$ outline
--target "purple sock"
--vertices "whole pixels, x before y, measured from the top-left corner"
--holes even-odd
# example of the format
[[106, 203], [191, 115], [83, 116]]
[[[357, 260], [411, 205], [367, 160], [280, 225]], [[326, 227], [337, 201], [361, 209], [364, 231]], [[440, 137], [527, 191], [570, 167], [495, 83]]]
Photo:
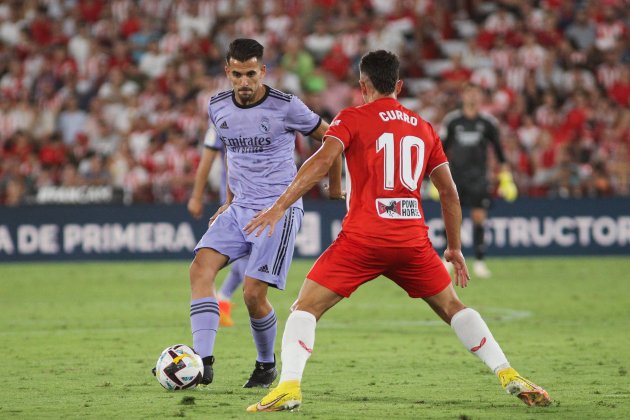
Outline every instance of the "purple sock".
[[219, 321], [219, 309], [217, 299], [213, 297], [204, 297], [206, 298], [195, 299], [191, 300], [191, 307], [190, 312], [191, 326], [193, 338], [193, 348], [202, 358], [213, 355], [214, 344], [217, 332]]
[[238, 260], [232, 264], [230, 271], [228, 275], [225, 279], [223, 283], [219, 293], [221, 297], [225, 297], [229, 301], [235, 291], [239, 286], [243, 280], [244, 273], [240, 269], [240, 264], [241, 260]]
[[256, 319], [250, 318], [250, 323], [254, 340], [257, 350], [257, 361], [267, 363], [274, 362], [274, 347], [277, 328], [277, 323], [275, 313], [273, 310], [266, 316], [260, 319]]

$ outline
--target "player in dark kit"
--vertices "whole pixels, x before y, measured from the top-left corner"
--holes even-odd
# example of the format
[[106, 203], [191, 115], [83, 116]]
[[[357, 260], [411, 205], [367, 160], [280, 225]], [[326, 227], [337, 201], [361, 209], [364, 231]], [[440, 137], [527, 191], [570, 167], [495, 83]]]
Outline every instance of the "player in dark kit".
[[483, 97], [481, 90], [477, 85], [469, 84], [464, 87], [462, 95], [462, 109], [451, 112], [444, 119], [442, 137], [444, 149], [448, 158], [453, 178], [457, 187], [462, 207], [471, 208], [471, 218], [473, 222], [473, 237], [474, 251], [476, 260], [473, 265], [473, 271], [478, 277], [487, 278], [492, 275], [484, 261], [485, 252], [484, 237], [484, 225], [491, 202], [487, 171], [488, 167], [487, 160], [488, 147], [491, 146], [501, 166], [499, 193], [511, 201], [516, 198], [516, 190], [500, 143], [498, 122], [492, 115], [478, 111]]
[[381, 50], [365, 54], [360, 63], [360, 86], [365, 105], [343, 109], [331, 123], [324, 137], [324, 144], [301, 168], [296, 177], [272, 206], [257, 214], [245, 227], [245, 233], [271, 237], [287, 209], [321, 179], [342, 152], [346, 156], [347, 170], [348, 211], [338, 237], [318, 259], [308, 274], [286, 323], [282, 341], [282, 370], [278, 386], [258, 402], [246, 408], [249, 412], [292, 410], [302, 402], [301, 382], [306, 363], [314, 349], [316, 324], [323, 314], [362, 285], [382, 275], [392, 280], [414, 298], [422, 298], [454, 331], [464, 346], [486, 364], [498, 377], [503, 388], [529, 405], [547, 405], [551, 402], [546, 391], [520, 376], [512, 367], [478, 312], [465, 306], [457, 296], [448, 273], [430, 242], [422, 210], [419, 184], [426, 171], [439, 192], [448, 245], [443, 256], [455, 266], [455, 284], [465, 287], [470, 279], [462, 252], [460, 236], [461, 210], [457, 193], [440, 140], [429, 123], [402, 105], [396, 99], [403, 83], [398, 79], [399, 61], [394, 54]]

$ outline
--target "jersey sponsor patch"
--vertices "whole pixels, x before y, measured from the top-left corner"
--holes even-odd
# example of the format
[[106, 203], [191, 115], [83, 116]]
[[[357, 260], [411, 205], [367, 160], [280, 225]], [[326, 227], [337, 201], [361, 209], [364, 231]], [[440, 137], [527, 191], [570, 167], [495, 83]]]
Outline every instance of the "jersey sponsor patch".
[[376, 198], [376, 205], [377, 213], [381, 218], [392, 219], [419, 219], [422, 217], [418, 206], [418, 200], [414, 198]]

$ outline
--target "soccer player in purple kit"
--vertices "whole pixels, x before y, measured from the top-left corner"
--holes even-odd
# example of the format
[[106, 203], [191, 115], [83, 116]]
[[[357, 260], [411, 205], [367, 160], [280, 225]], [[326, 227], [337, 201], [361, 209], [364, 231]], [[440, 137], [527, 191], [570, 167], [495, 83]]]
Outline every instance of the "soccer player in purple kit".
[[[193, 189], [191, 196], [187, 204], [187, 208], [190, 214], [197, 219], [201, 218], [203, 211], [203, 193], [211, 170], [215, 160], [219, 160], [224, 161], [225, 155], [225, 148], [222, 142], [218, 137], [215, 129], [211, 126], [206, 133], [203, 144], [203, 150], [200, 162], [196, 171]], [[220, 314], [219, 326], [226, 327], [230, 327], [235, 324], [231, 316], [231, 311], [232, 305], [231, 300], [232, 296], [243, 280], [248, 259], [247, 257], [242, 257], [231, 264], [229, 273], [225, 279], [217, 295]], [[226, 203], [227, 199], [227, 193], [225, 163], [221, 161], [220, 203]]]
[[[275, 313], [267, 297], [268, 286], [283, 290], [293, 253], [294, 242], [302, 220], [303, 210], [301, 199], [285, 212], [281, 226], [272, 237], [245, 234], [242, 229], [257, 212], [271, 205], [291, 182], [297, 172], [294, 160], [295, 137], [296, 131], [320, 140], [329, 126], [298, 98], [261, 84], [267, 70], [262, 61], [264, 47], [253, 39], [236, 39], [230, 45], [227, 53], [225, 70], [233, 88], [212, 97], [208, 105], [209, 123], [216, 128], [218, 138], [225, 144], [228, 182], [227, 200], [211, 218], [209, 228], [195, 248], [195, 257], [190, 268], [191, 299], [190, 314], [194, 349], [203, 358], [204, 366], [203, 385], [213, 382], [214, 347], [219, 320], [219, 309], [215, 292], [214, 282], [217, 272], [228, 264], [245, 256], [249, 257], [244, 277], [243, 296], [249, 313], [252, 332], [257, 351], [257, 356], [254, 370], [244, 387], [268, 387], [277, 376], [274, 348], [277, 327]], [[341, 194], [341, 161], [331, 170], [330, 191], [331, 198]]]

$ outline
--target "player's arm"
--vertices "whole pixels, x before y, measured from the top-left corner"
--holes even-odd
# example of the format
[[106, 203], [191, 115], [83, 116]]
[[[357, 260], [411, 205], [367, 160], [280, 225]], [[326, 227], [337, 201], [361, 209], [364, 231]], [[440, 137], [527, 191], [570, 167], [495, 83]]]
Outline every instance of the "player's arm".
[[504, 151], [500, 141], [499, 130], [497, 125], [492, 121], [488, 121], [488, 125], [489, 127], [487, 136], [492, 146], [497, 159], [500, 164], [500, 173], [505, 174], [511, 174], [510, 167], [506, 160]]
[[[330, 199], [346, 199], [342, 189], [342, 157], [340, 153], [333, 163], [328, 174], [329, 179], [328, 192]], [[309, 135], [316, 140], [321, 141], [329, 127], [329, 124], [322, 120], [315, 131]]]
[[212, 224], [218, 216], [227, 210], [233, 200], [234, 196], [230, 188], [228, 180], [229, 180], [229, 169], [228, 165], [227, 152], [224, 155], [224, 165], [226, 176], [225, 175], [226, 181], [226, 200], [217, 210], [213, 216], [209, 219], [208, 226], [212, 225]]
[[462, 218], [461, 207], [456, 187], [451, 175], [448, 164], [442, 164], [433, 170], [430, 176], [431, 181], [438, 190], [441, 205], [447, 240], [447, 248], [444, 253], [445, 259], [453, 264], [455, 271], [455, 284], [465, 288], [469, 279], [469, 273], [461, 249], [461, 238], [460, 234]]
[[500, 163], [499, 182], [498, 192], [505, 200], [510, 202], [515, 200], [518, 195], [518, 190], [514, 182], [510, 166], [506, 159], [502, 146], [500, 142], [499, 129], [495, 122], [491, 120], [488, 122], [489, 128], [488, 138], [491, 143], [492, 144], [497, 158]]
[[260, 212], [245, 226], [244, 230], [248, 235], [256, 230], [256, 236], [260, 236], [267, 226], [269, 226], [269, 237], [273, 234], [275, 225], [284, 215], [286, 211], [294, 202], [305, 194], [325, 176], [333, 165], [335, 160], [340, 156], [343, 150], [342, 144], [337, 141], [325, 141], [320, 149], [302, 165], [293, 181], [271, 207]]
[[317, 128], [312, 132], [308, 135], [311, 137], [315, 139], [315, 140], [322, 141], [325, 134], [329, 127], [328, 123], [322, 119], [321, 119], [319, 124]]
[[342, 157], [340, 153], [333, 162], [328, 174], [329, 180], [328, 191], [329, 199], [334, 200], [345, 200], [345, 194], [342, 187]]
[[487, 137], [490, 143], [492, 144], [495, 154], [503, 169], [507, 168], [508, 169], [504, 152], [502, 146], [500, 142], [499, 129], [497, 125], [494, 121], [488, 120], [487, 123], [488, 126]]
[[229, 179], [229, 169], [228, 164], [227, 153], [225, 153], [224, 158], [224, 162], [226, 185], [225, 184], [226, 190], [226, 201], [224, 204], [230, 205], [233, 200], [234, 196], [233, 192], [232, 192], [228, 181]]
[[198, 219], [201, 217], [203, 210], [203, 196], [209, 173], [212, 167], [214, 160], [218, 154], [218, 150], [206, 147], [204, 147], [199, 165], [196, 171], [192, 193], [187, 205], [187, 209], [192, 216]]

